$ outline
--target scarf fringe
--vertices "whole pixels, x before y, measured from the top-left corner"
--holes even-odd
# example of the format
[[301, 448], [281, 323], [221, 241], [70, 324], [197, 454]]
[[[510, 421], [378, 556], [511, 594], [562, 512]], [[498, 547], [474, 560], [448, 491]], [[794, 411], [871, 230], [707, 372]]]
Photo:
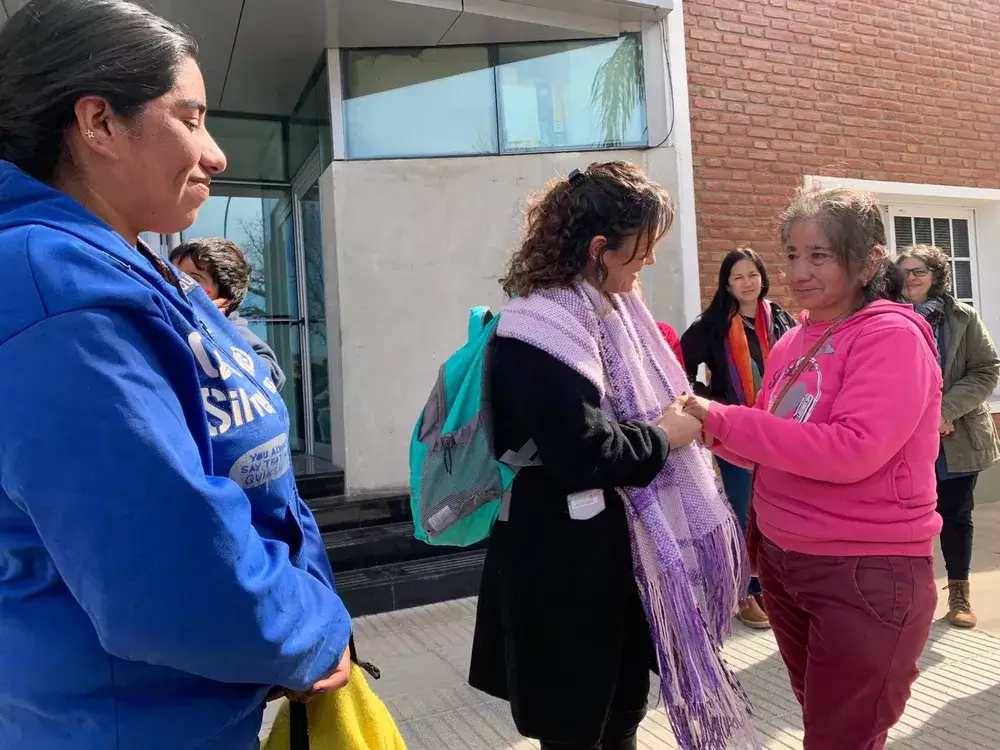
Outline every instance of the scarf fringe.
[[[682, 560], [676, 560], [677, 571], [658, 564], [655, 544], [644, 531], [647, 523], [628, 506], [629, 524], [633, 526], [635, 570], [646, 615], [656, 649], [661, 682], [660, 691], [668, 718], [681, 750], [758, 750], [761, 746], [751, 718], [752, 708], [748, 697], [722, 654], [722, 641], [731, 633], [733, 610], [724, 603], [733, 603], [738, 597], [737, 591], [745, 591], [748, 581], [715, 581], [725, 590], [715, 590], [706, 604], [708, 618], [698, 605]], [[701, 562], [725, 560], [735, 567], [745, 554], [738, 543], [734, 518], [706, 537], [695, 542], [694, 555]], [[653, 577], [648, 577], [648, 571], [657, 571]]]

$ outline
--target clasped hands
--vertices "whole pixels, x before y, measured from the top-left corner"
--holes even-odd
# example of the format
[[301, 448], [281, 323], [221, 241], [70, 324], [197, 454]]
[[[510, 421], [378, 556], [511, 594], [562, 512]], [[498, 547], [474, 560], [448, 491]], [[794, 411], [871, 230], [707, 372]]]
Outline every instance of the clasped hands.
[[693, 395], [685, 394], [680, 397], [663, 412], [658, 424], [667, 436], [671, 448], [680, 448], [700, 439], [709, 447], [711, 439], [703, 435], [703, 422], [707, 416], [710, 402], [706, 399]]

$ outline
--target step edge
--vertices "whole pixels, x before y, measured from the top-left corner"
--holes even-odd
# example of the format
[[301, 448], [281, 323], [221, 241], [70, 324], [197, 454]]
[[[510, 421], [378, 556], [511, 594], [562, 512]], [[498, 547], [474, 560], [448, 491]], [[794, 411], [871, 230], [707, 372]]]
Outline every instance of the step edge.
[[[372, 584], [378, 585], [380, 581], [371, 579], [372, 573], [381, 574], [380, 578], [387, 582], [391, 580], [394, 584], [423, 577], [430, 573], [464, 573], [483, 566], [486, 554], [485, 549], [451, 555], [443, 555], [417, 561], [392, 563], [347, 571], [335, 578], [338, 591], [358, 590]], [[395, 568], [410, 568], [405, 572], [390, 577], [389, 572]]]

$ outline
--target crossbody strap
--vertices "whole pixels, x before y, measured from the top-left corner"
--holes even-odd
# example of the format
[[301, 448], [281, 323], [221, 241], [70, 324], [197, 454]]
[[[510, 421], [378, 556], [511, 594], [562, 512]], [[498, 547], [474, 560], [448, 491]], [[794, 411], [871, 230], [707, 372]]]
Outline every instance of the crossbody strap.
[[[751, 575], [757, 576], [757, 560], [759, 548], [762, 538], [756, 519], [756, 514], [754, 501], [760, 465], [755, 463], [751, 475], [750, 501], [747, 513], [746, 529], [747, 547], [751, 565]], [[841, 318], [834, 322], [819, 338], [801, 359], [777, 395], [771, 402], [772, 406], [768, 408], [768, 413], [773, 414], [773, 409], [782, 402], [791, 387], [803, 373], [811, 360], [839, 327], [843, 319]]]
[[808, 351], [800, 360], [795, 368], [778, 393], [778, 396], [771, 401], [772, 406], [768, 408], [768, 413], [773, 413], [773, 408], [780, 404], [790, 389], [802, 374], [821, 347], [826, 343], [835, 331], [840, 326], [841, 320], [838, 320], [831, 325], [819, 338]]

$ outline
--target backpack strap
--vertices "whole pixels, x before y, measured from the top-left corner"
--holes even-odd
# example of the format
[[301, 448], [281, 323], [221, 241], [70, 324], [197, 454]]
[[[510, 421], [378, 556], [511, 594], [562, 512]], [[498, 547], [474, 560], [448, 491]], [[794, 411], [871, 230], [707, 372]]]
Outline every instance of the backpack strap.
[[498, 460], [513, 469], [519, 469], [537, 466], [541, 466], [542, 462], [538, 455], [538, 451], [534, 439], [529, 439], [519, 451], [515, 452], [511, 450], [506, 451]]
[[[509, 450], [502, 455], [499, 461], [516, 471], [524, 468], [542, 466], [543, 464], [538, 454], [537, 447], [533, 439], [529, 439], [520, 450], [516, 452]], [[509, 520], [509, 515], [512, 487], [506, 490], [501, 499], [497, 520], [505, 522]]]
[[480, 306], [470, 309], [468, 332], [468, 341], [472, 341], [480, 335], [485, 327], [493, 320], [494, 315], [489, 307], [483, 306]]

